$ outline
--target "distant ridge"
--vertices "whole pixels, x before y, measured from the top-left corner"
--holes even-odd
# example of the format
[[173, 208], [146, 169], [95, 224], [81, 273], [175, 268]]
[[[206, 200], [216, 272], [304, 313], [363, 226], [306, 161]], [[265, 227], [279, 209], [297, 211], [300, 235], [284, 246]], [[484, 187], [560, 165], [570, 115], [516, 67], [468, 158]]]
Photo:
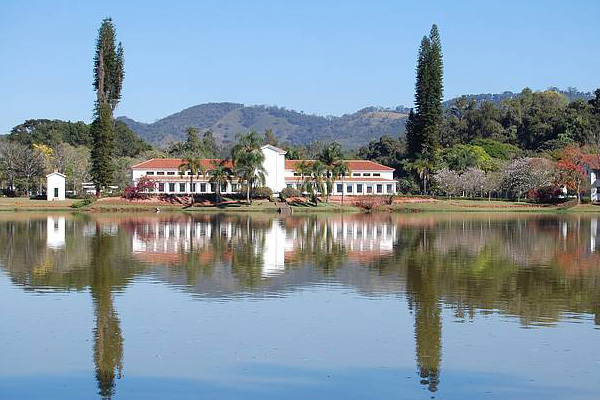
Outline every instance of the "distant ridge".
[[165, 145], [172, 141], [184, 140], [186, 127], [195, 126], [202, 132], [210, 128], [219, 143], [226, 146], [232, 143], [238, 133], [250, 130], [262, 132], [267, 129], [272, 129], [278, 139], [294, 144], [308, 144], [316, 140], [327, 141], [339, 141], [347, 148], [359, 147], [386, 134], [396, 136], [403, 135], [407, 109], [403, 107], [389, 109], [370, 107], [338, 117], [310, 115], [280, 107], [268, 106], [246, 106], [241, 103], [210, 103], [193, 106], [149, 124], [139, 122], [124, 116], [116, 118], [125, 123], [142, 138], [156, 145]]
[[[231, 146], [238, 133], [253, 130], [263, 132], [267, 129], [272, 129], [276, 137], [283, 142], [306, 145], [316, 140], [325, 141], [339, 141], [346, 148], [357, 148], [366, 144], [370, 141], [379, 139], [382, 135], [403, 136], [405, 131], [405, 122], [409, 109], [402, 106], [394, 108], [369, 107], [339, 117], [311, 115], [281, 107], [258, 105], [246, 105], [238, 103], [222, 102], [202, 104], [190, 107], [161, 119], [153, 123], [141, 123], [125, 116], [116, 118], [125, 123], [137, 134], [154, 145], [163, 146], [171, 142], [185, 140], [185, 130], [192, 125], [202, 132], [211, 129], [218, 143], [226, 147]], [[484, 94], [465, 95], [480, 104], [488, 100], [499, 105], [505, 100], [516, 97], [519, 93], [507, 91], [496, 94], [488, 93]], [[587, 100], [593, 97], [592, 92], [581, 92], [574, 88], [563, 90], [552, 87], [547, 90], [554, 90], [564, 95], [570, 101], [581, 99]], [[451, 107], [457, 97], [444, 102], [444, 108]]]

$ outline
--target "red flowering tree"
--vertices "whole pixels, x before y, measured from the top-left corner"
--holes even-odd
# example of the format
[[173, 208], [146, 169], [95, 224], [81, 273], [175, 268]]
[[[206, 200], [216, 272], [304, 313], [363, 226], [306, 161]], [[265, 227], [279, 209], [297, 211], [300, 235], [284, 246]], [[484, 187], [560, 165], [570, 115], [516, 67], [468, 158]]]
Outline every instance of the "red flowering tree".
[[130, 200], [147, 199], [149, 198], [152, 191], [156, 188], [157, 184], [155, 181], [146, 176], [142, 176], [135, 185], [127, 186], [124, 191], [123, 197]]
[[586, 179], [586, 176], [584, 164], [584, 155], [580, 149], [571, 146], [564, 149], [561, 155], [561, 159], [557, 162], [557, 169], [556, 182], [558, 186], [565, 187], [571, 191], [575, 191], [577, 196], [578, 201], [580, 203], [582, 187]]

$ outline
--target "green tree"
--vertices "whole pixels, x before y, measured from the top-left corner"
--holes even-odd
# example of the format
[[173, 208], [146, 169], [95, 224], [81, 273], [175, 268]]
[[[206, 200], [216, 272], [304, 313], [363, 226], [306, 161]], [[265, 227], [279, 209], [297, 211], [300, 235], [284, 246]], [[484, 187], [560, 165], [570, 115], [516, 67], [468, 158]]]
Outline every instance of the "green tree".
[[326, 188], [326, 202], [329, 202], [330, 195], [333, 191], [334, 179], [335, 181], [334, 170], [339, 162], [344, 158], [341, 146], [338, 142], [333, 142], [322, 150], [318, 157], [318, 161], [319, 161], [324, 165], [326, 172], [325, 171], [326, 178], [325, 182]]
[[183, 174], [189, 171], [190, 185], [190, 192], [192, 193], [190, 197], [190, 204], [193, 205], [194, 203], [194, 195], [192, 189], [194, 176], [198, 177], [206, 174], [206, 169], [202, 163], [202, 159], [198, 157], [189, 156], [183, 160], [179, 167], [180, 174]]
[[312, 202], [316, 205], [318, 204], [318, 194], [325, 192], [325, 187], [324, 178], [326, 173], [326, 169], [325, 165], [321, 162], [317, 160], [311, 163], [310, 168], [309, 174], [305, 176], [304, 181], [302, 187], [303, 191], [308, 193]]
[[369, 142], [368, 146], [362, 147], [358, 150], [358, 157], [362, 159], [370, 160], [396, 169], [400, 168], [404, 155], [405, 148], [403, 142], [388, 135], [384, 135], [377, 141], [373, 141]]
[[219, 204], [221, 203], [221, 188], [223, 184], [227, 184], [231, 179], [232, 173], [231, 169], [227, 165], [227, 160], [220, 160], [222, 161], [212, 160], [212, 168], [208, 172], [209, 177], [209, 182], [215, 186], [216, 203]]
[[415, 172], [422, 183], [422, 190], [423, 194], [428, 194], [428, 187], [429, 179], [431, 175], [435, 170], [436, 163], [434, 159], [430, 157], [423, 155], [418, 155], [415, 160], [406, 160], [404, 164], [406, 169]]
[[[346, 176], [350, 176], [351, 170], [347, 161], [340, 160], [334, 164], [332, 170], [331, 169], [333, 179], [342, 179], [342, 188], [345, 184], [344, 180]], [[333, 181], [332, 182], [329, 189], [328, 186], [328, 197], [329, 193], [333, 192]], [[344, 203], [344, 192], [342, 189], [342, 206]]]
[[122, 44], [115, 45], [116, 35], [115, 28], [111, 18], [106, 18], [102, 22], [96, 43], [96, 51], [94, 59], [94, 80], [93, 85], [97, 95], [97, 107], [103, 104], [109, 104], [112, 115], [121, 98], [121, 92], [124, 75], [124, 61]]
[[114, 170], [113, 159], [114, 124], [112, 118], [112, 113], [109, 104], [99, 104], [98, 115], [91, 125], [90, 131], [93, 138], [93, 145], [91, 151], [91, 156], [92, 164], [91, 173], [92, 179], [96, 188], [96, 196], [100, 196], [103, 189], [109, 186], [113, 181], [113, 174]]
[[263, 165], [265, 158], [264, 154], [261, 149], [263, 141], [259, 134], [255, 130], [241, 135], [237, 144], [232, 149], [232, 158], [235, 171], [241, 181], [245, 182], [247, 195], [247, 201], [251, 204], [251, 192], [252, 188], [256, 182], [265, 182], [265, 170]]
[[410, 112], [407, 124], [407, 140], [409, 156], [414, 159], [420, 154], [431, 157], [440, 146], [443, 117], [442, 105], [443, 91], [443, 67], [441, 42], [437, 26], [433, 24], [429, 37], [423, 36], [419, 50], [416, 70], [417, 74], [415, 88], [415, 112]]
[[94, 80], [93, 85], [96, 95], [95, 119], [90, 129], [90, 133], [93, 139], [92, 158], [92, 176], [96, 189], [96, 195], [100, 196], [102, 190], [110, 184], [113, 178], [112, 157], [114, 153], [115, 124], [113, 118], [113, 113], [121, 98], [121, 90], [124, 76], [123, 57], [123, 48], [121, 44], [115, 45], [115, 29], [111, 19], [106, 17], [102, 22], [98, 35], [94, 60]]

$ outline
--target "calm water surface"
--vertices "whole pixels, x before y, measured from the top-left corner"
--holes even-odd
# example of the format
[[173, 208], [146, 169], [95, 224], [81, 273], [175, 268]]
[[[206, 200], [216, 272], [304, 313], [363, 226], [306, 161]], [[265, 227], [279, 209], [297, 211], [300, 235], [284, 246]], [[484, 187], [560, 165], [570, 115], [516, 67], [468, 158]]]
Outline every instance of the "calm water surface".
[[549, 215], [371, 215], [297, 216], [280, 219], [267, 215], [97, 215], [1, 213], [0, 222], [0, 399], [430, 399], [600, 399], [600, 224], [597, 216]]

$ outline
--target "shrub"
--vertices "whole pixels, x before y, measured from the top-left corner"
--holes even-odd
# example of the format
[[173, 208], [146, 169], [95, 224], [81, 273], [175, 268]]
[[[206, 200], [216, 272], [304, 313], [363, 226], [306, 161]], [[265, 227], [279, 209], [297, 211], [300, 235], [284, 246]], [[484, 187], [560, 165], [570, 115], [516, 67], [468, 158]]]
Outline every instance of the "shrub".
[[548, 186], [544, 187], [530, 190], [527, 194], [527, 198], [540, 203], [553, 203], [557, 201], [563, 193], [561, 189], [554, 186]]
[[81, 208], [88, 205], [93, 203], [96, 200], [93, 198], [85, 198], [83, 199], [73, 203], [70, 207], [73, 208], [78, 209], [76, 208]]
[[257, 187], [252, 189], [251, 193], [253, 198], [258, 199], [269, 199], [272, 195], [273, 194], [272, 190], [268, 187]]
[[413, 179], [407, 178], [402, 178], [398, 180], [398, 191], [399, 193], [408, 194], [416, 194], [420, 193], [420, 188], [417, 182], [416, 183]]
[[145, 176], [140, 178], [136, 185], [132, 186], [127, 186], [124, 191], [122, 197], [126, 199], [131, 200], [146, 199], [150, 197], [150, 192], [154, 190], [157, 185], [155, 181]]
[[280, 193], [280, 197], [283, 201], [284, 200], [291, 197], [299, 197], [302, 195], [301, 194], [300, 190], [290, 187], [285, 187]]

